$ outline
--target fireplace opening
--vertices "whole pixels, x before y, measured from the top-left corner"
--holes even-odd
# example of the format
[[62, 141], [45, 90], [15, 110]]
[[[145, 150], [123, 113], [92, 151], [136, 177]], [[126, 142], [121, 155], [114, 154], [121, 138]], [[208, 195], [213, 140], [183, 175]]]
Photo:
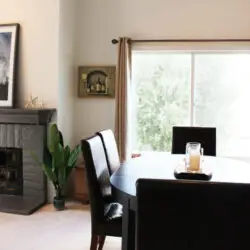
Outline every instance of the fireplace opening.
[[22, 195], [23, 193], [23, 174], [22, 161], [23, 163], [22, 149], [20, 148], [0, 148], [0, 194], [18, 195]]

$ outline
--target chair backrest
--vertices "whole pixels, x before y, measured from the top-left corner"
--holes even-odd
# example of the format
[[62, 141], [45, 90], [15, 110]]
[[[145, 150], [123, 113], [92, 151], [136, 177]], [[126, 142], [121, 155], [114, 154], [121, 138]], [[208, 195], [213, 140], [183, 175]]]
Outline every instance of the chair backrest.
[[102, 142], [99, 136], [94, 136], [82, 141], [82, 150], [86, 169], [88, 185], [90, 203], [91, 211], [92, 227], [104, 222], [104, 209], [105, 199], [111, 197], [111, 193], [110, 176], [108, 169], [107, 163], [103, 146]]
[[191, 250], [232, 249], [236, 250], [241, 249], [246, 249], [250, 247], [250, 242], [248, 238], [250, 234], [250, 184], [240, 184], [224, 183], [166, 180], [158, 180], [140, 179], [137, 183], [137, 213], [136, 217], [137, 231], [137, 238], [136, 242], [138, 250], [166, 249], [177, 250], [182, 249]]
[[100, 136], [103, 143], [104, 148], [106, 156], [109, 169], [111, 176], [120, 166], [120, 159], [116, 142], [114, 134], [111, 129], [107, 129], [109, 130], [104, 130], [96, 133]]
[[172, 154], [185, 154], [186, 152], [186, 143], [189, 142], [200, 142], [204, 150], [204, 155], [212, 156], [216, 156], [216, 128], [212, 127], [184, 127], [174, 126], [172, 130]]

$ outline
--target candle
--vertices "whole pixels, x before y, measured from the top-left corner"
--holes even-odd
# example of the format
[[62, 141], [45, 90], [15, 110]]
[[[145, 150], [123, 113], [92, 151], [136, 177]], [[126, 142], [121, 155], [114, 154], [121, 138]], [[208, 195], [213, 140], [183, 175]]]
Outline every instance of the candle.
[[192, 171], [199, 171], [200, 169], [200, 154], [191, 154], [189, 157], [189, 170]]

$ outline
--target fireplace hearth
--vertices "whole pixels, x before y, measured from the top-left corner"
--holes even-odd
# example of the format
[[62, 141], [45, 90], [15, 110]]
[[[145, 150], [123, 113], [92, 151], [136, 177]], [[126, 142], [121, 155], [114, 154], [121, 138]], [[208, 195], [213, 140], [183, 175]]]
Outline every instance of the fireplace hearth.
[[42, 163], [43, 158], [47, 149], [47, 128], [48, 124], [51, 120], [52, 115], [55, 113], [55, 109], [43, 109], [39, 110], [31, 109], [0, 109], [0, 212], [4, 212], [27, 215], [32, 213], [47, 203], [47, 181], [45, 176], [41, 167], [37, 165], [31, 155], [31, 150], [36, 154]]

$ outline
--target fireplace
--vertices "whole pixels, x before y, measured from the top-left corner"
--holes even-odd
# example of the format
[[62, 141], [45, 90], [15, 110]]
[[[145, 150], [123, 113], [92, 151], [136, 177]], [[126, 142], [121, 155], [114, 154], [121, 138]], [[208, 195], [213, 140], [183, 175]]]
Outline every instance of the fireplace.
[[31, 155], [31, 150], [35, 153], [40, 161], [42, 162], [47, 149], [47, 127], [55, 110], [51, 109], [43, 109], [39, 110], [31, 109], [0, 109], [0, 212], [4, 212], [27, 215], [32, 213], [42, 206], [47, 202], [47, 180], [40, 165], [39, 167]]
[[18, 148], [0, 148], [0, 193], [4, 194], [15, 195], [22, 195], [23, 193], [23, 180], [22, 159], [22, 149]]

